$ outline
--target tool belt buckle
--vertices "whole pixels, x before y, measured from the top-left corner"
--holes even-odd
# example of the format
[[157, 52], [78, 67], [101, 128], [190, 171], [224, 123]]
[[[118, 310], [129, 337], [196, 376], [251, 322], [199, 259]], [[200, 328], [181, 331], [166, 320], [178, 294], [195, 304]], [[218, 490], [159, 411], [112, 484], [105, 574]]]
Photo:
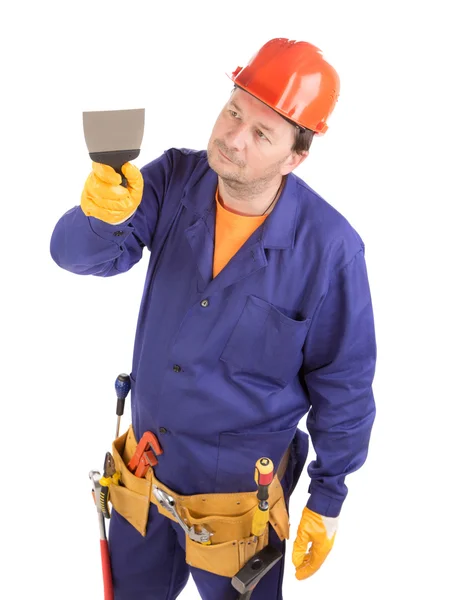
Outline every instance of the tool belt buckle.
[[152, 467], [158, 464], [157, 457], [161, 455], [163, 451], [157, 438], [152, 432], [146, 431], [141, 438], [133, 455], [127, 466], [130, 471], [134, 473], [138, 477], [144, 477], [149, 467]]

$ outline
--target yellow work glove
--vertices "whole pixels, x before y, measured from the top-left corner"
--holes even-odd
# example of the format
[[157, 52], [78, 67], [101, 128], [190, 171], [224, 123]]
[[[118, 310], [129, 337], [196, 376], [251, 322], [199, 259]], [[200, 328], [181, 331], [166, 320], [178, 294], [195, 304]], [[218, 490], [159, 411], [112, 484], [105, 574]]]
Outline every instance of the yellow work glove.
[[[307, 578], [316, 572], [322, 565], [333, 546], [335, 536], [339, 517], [326, 517], [312, 511], [306, 507], [303, 511], [292, 553], [292, 559], [293, 563], [296, 568], [296, 579], [301, 580]], [[311, 543], [310, 549], [308, 550], [309, 543]]]
[[123, 178], [112, 167], [99, 163], [92, 162], [92, 171], [86, 181], [81, 197], [81, 208], [86, 216], [91, 216], [111, 224], [118, 224], [124, 221], [132, 215], [140, 203], [142, 198], [144, 184], [141, 172], [132, 164], [127, 161], [121, 168], [127, 180], [127, 188], [120, 185]]

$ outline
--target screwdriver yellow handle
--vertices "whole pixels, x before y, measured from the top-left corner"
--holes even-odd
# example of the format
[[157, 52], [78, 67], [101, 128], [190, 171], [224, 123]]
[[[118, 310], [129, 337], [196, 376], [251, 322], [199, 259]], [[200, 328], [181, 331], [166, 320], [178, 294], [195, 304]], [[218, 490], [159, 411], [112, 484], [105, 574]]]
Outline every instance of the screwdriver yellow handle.
[[251, 534], [255, 536], [260, 537], [264, 532], [266, 526], [269, 520], [269, 509], [263, 510], [257, 508], [254, 514], [252, 523], [251, 528]]
[[257, 497], [259, 501], [258, 505], [254, 513], [251, 528], [252, 535], [259, 537], [263, 534], [269, 520], [269, 506], [268, 504], [269, 488], [274, 476], [274, 466], [272, 460], [266, 457], [262, 457], [256, 462], [254, 474], [254, 478], [258, 487]]

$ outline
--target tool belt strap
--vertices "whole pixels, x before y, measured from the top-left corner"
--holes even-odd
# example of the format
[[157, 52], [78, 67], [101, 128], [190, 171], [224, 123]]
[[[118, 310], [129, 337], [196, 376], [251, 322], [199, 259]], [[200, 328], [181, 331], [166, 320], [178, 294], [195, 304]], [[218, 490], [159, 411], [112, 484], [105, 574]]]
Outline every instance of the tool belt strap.
[[[126, 467], [135, 452], [137, 444], [131, 425], [129, 430], [114, 441], [112, 449], [117, 471], [120, 472], [121, 485], [110, 485], [110, 497], [114, 508], [145, 537], [150, 503], [154, 504], [162, 515], [176, 522], [175, 517], [159, 504], [152, 491], [154, 485], [173, 497], [178, 514], [188, 526], [203, 527], [212, 531], [211, 545], [205, 546], [186, 537], [186, 559], [189, 564], [217, 574], [232, 577], [253, 555], [261, 550], [268, 542], [268, 526], [261, 537], [255, 538], [251, 534], [252, 520], [258, 505], [257, 491], [234, 493], [218, 493], [187, 495], [178, 494], [156, 478], [153, 468], [150, 468], [144, 478], [137, 477]], [[289, 450], [285, 455], [269, 488], [269, 522], [281, 540], [289, 538], [289, 520], [282, 487], [280, 481], [286, 468], [289, 455]]]

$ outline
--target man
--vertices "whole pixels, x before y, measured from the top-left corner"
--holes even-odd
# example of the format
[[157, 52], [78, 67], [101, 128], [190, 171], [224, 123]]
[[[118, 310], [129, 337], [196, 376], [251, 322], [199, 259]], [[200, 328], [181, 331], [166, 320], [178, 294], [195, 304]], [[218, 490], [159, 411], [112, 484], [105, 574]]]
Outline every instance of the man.
[[[172, 148], [140, 170], [128, 162], [122, 169], [129, 186], [121, 187], [121, 178], [112, 168], [95, 163], [82, 193], [81, 205], [67, 212], [55, 226], [50, 249], [56, 264], [75, 273], [112, 276], [126, 271], [139, 261], [146, 246], [151, 255], [138, 322], [132, 370], [132, 449], [147, 430], [158, 436], [163, 452], [149, 477], [181, 498], [189, 495], [194, 509], [184, 515], [216, 531], [208, 546], [193, 540], [151, 499], [142, 524], [123, 506], [139, 491], [137, 480], [121, 465], [125, 485], [113, 490], [113, 514], [110, 525], [110, 545], [116, 599], [173, 599], [182, 591], [191, 572], [203, 600], [237, 598], [230, 578], [265, 541], [283, 551], [288, 532], [286, 507], [307, 459], [308, 437], [296, 426], [305, 413], [316, 456], [308, 470], [311, 480], [308, 503], [304, 508], [292, 552], [298, 580], [310, 576], [321, 566], [332, 547], [340, 511], [347, 493], [344, 476], [360, 467], [366, 458], [375, 409], [372, 388], [376, 356], [373, 315], [362, 240], [345, 218], [291, 172], [307, 157], [313, 135], [323, 135], [339, 94], [339, 77], [317, 48], [307, 43], [275, 38], [263, 46], [244, 69], [238, 68], [231, 77], [236, 86], [216, 122], [206, 152]], [[233, 533], [242, 514], [228, 509], [228, 531], [222, 535], [224, 520], [212, 520], [215, 509], [203, 511], [206, 499], [222, 507], [218, 500], [250, 499], [257, 488], [253, 476], [255, 462], [266, 455], [280, 471], [266, 541]], [[265, 600], [282, 599], [283, 558], [258, 584], [251, 597]]]

